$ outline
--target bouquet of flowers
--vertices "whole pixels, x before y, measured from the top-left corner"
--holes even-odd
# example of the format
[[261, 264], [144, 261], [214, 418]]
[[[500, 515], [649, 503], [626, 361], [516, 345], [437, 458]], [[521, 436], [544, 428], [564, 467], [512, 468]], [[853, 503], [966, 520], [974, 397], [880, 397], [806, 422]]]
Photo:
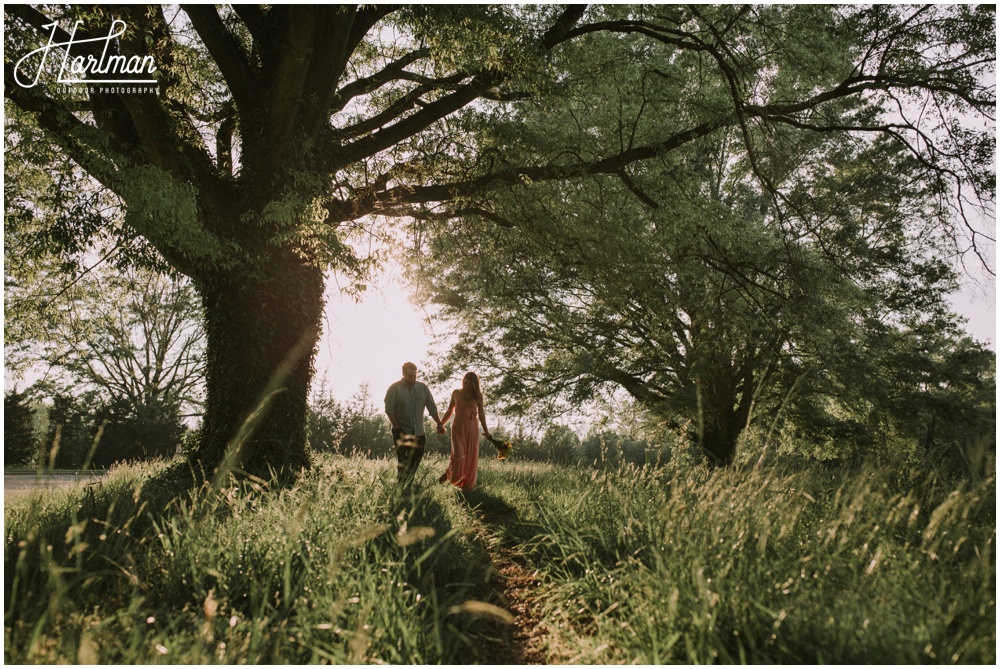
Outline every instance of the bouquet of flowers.
[[489, 439], [493, 445], [497, 448], [497, 460], [504, 460], [508, 458], [513, 446], [510, 440], [503, 441], [490, 437]]

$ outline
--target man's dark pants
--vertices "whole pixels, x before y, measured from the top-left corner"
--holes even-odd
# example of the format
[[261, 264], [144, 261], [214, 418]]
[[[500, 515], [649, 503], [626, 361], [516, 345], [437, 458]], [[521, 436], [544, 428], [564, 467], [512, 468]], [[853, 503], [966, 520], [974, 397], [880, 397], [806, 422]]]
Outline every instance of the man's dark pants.
[[426, 442], [426, 435], [417, 436], [417, 446], [400, 446], [399, 441], [402, 434], [402, 430], [393, 428], [391, 431], [397, 454], [397, 485], [401, 487], [409, 487], [412, 483], [421, 460], [424, 454]]

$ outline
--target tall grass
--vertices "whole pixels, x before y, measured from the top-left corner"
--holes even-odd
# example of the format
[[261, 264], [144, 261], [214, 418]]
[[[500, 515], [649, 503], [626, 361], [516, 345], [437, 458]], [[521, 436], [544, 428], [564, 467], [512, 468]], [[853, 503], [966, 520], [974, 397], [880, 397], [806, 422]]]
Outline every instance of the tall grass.
[[461, 611], [463, 602], [488, 598], [489, 557], [469, 533], [469, 511], [449, 488], [426, 486], [412, 498], [395, 493], [394, 470], [387, 461], [353, 460], [326, 456], [293, 487], [271, 490], [252, 483], [216, 491], [209, 486], [169, 502], [169, 508], [156, 508], [171, 496], [165, 491], [143, 492], [143, 481], [158, 480], [148, 466], [118, 469], [104, 485], [48, 499], [23, 500], [6, 506], [5, 662], [162, 663], [461, 663], [487, 647], [496, 627]]
[[545, 631], [549, 661], [577, 663], [824, 662], [846, 663], [991, 662], [995, 661], [995, 468], [991, 459], [979, 477], [952, 480], [926, 467], [869, 467], [852, 471], [774, 465], [761, 469], [713, 471], [684, 465], [599, 472], [556, 465], [483, 460], [477, 489], [468, 494], [433, 482], [444, 463], [429, 457], [413, 496], [397, 495], [391, 461], [324, 456], [293, 485], [281, 487], [250, 483], [192, 489], [182, 465], [120, 466], [100, 485], [9, 498], [5, 505], [5, 663], [339, 663], [456, 664], [503, 661], [502, 624], [473, 602], [502, 603], [492, 589], [490, 558], [478, 528], [483, 523], [542, 580], [533, 597]]
[[985, 478], [949, 483], [933, 471], [867, 467], [855, 472], [839, 472], [778, 466], [763, 470], [712, 471], [676, 466], [656, 470], [627, 467], [608, 474], [545, 466], [484, 472], [481, 483], [500, 492], [501, 502], [520, 508], [521, 523], [507, 541], [523, 545], [549, 581], [540, 598], [553, 659], [575, 663], [831, 662], [850, 663], [993, 662], [995, 658], [995, 469], [991, 461]]

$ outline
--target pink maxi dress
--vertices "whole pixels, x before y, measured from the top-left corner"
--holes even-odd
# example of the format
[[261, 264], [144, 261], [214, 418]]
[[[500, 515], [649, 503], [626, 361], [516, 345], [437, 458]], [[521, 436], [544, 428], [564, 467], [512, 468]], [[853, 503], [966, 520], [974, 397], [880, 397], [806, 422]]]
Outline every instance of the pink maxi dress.
[[455, 393], [455, 415], [451, 433], [451, 445], [450, 462], [445, 474], [449, 481], [464, 490], [471, 490], [476, 483], [479, 455], [478, 401], [474, 398], [470, 401], [465, 400], [460, 393]]

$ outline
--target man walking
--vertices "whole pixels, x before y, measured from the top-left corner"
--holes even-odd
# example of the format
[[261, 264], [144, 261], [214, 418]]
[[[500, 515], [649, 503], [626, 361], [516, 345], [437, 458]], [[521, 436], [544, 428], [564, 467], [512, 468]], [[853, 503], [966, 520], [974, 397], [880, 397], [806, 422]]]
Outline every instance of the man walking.
[[[396, 447], [398, 480], [397, 484], [401, 489], [410, 487], [424, 453], [426, 438], [423, 425], [423, 419], [425, 408], [437, 424], [438, 434], [446, 434], [446, 430], [438, 415], [437, 409], [430, 391], [426, 385], [417, 381], [417, 367], [413, 362], [406, 362], [402, 368], [403, 378], [389, 387], [385, 396], [385, 410], [392, 427], [391, 431]], [[405, 437], [416, 437], [409, 440]]]

